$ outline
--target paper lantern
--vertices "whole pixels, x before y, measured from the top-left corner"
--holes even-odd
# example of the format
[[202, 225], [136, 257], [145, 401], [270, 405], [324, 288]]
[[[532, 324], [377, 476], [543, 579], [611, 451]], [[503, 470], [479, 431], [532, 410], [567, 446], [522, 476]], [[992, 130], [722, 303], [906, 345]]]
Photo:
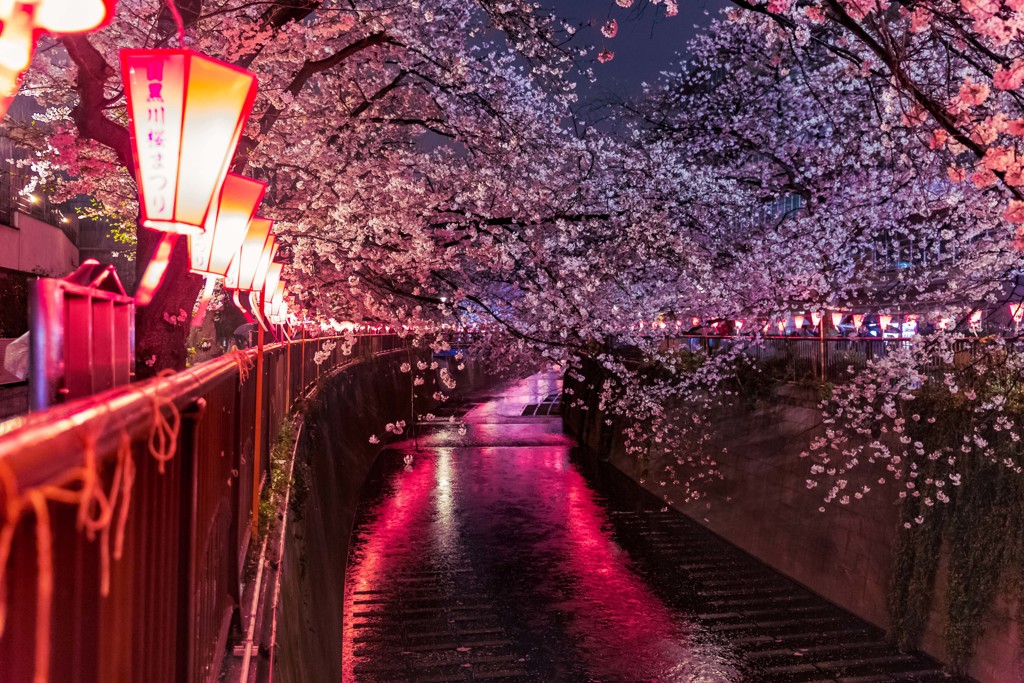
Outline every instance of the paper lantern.
[[798, 332], [802, 330], [805, 319], [805, 316], [801, 315], [794, 316], [794, 322], [795, 328]]
[[281, 283], [281, 277], [283, 266], [281, 263], [272, 263], [269, 269], [265, 281], [263, 290], [268, 293], [268, 300], [278, 288], [278, 284]]
[[833, 327], [838, 329], [842, 321], [844, 313], [839, 312], [834, 312], [830, 314]]
[[744, 320], [735, 320], [734, 323], [734, 327], [736, 334], [739, 334], [744, 324]]
[[0, 117], [4, 114], [17, 91], [24, 71], [28, 68], [39, 36], [45, 33], [80, 33], [98, 28], [113, 18], [116, 0], [0, 0], [0, 78]]
[[786, 325], [786, 321], [778, 321], [777, 324], [778, 329], [780, 334], [783, 334], [785, 330]]
[[812, 312], [810, 317], [812, 321], [812, 327], [817, 327], [818, 323], [822, 320], [822, 313], [818, 312]]
[[1024, 317], [1024, 302], [1010, 303], [1009, 305], [1011, 316], [1015, 323], [1019, 325]]
[[279, 245], [275, 236], [271, 236], [270, 241], [264, 251], [258, 264], [252, 286], [255, 291], [267, 291], [268, 295], [274, 293], [266, 288], [266, 279], [278, 251]]
[[265, 193], [267, 184], [235, 174], [228, 174], [223, 185], [218, 202], [210, 213], [203, 233], [189, 236], [190, 265], [193, 272], [208, 276], [225, 276], [232, 262], [238, 254], [247, 235], [250, 223]]
[[256, 77], [248, 71], [188, 50], [155, 49], [141, 50], [121, 50], [121, 61], [140, 204], [141, 224], [145, 227], [175, 234], [194, 234], [202, 232], [222, 185], [256, 95]]
[[879, 315], [879, 323], [880, 333], [884, 333], [889, 326], [892, 320], [892, 315]]
[[[94, 30], [109, 22], [113, 18], [116, 0], [38, 0], [35, 4], [34, 22], [38, 27], [51, 33], [78, 33]], [[32, 4], [15, 2], [15, 6]]]
[[853, 314], [852, 319], [855, 327], [858, 331], [862, 328], [865, 318], [865, 314]]
[[244, 291], [252, 291], [254, 281], [264, 252], [273, 239], [270, 233], [273, 224], [272, 220], [260, 217], [254, 217], [250, 223], [246, 236], [236, 257], [232, 262], [225, 277], [225, 288]]
[[270, 311], [272, 315], [279, 315], [282, 307], [284, 303], [285, 283], [282, 279], [278, 281], [273, 292], [268, 288], [267, 290], [270, 307]]

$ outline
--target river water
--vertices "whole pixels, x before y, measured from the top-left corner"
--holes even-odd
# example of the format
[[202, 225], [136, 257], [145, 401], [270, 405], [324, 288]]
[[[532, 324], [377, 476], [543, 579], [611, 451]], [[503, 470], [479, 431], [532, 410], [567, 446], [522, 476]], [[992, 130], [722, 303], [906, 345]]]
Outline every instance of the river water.
[[[466, 433], [442, 420], [422, 426], [419, 438], [394, 445], [380, 456], [367, 484], [356, 522], [347, 574], [343, 648], [345, 681], [442, 683], [446, 681], [590, 681], [719, 683], [832, 680], [860, 672], [879, 680], [926, 680], [937, 672], [929, 662], [888, 651], [876, 632], [791, 584], [674, 512], [664, 513], [655, 498], [604, 470], [610, 467], [584, 458], [562, 430], [559, 412], [560, 376], [550, 371], [502, 386], [469, 406], [462, 418]], [[740, 602], [760, 607], [761, 622], [744, 615]], [[766, 596], [749, 597], [749, 585], [763, 585]], [[850, 643], [862, 645], [849, 659]], [[839, 665], [824, 669], [813, 662]]]

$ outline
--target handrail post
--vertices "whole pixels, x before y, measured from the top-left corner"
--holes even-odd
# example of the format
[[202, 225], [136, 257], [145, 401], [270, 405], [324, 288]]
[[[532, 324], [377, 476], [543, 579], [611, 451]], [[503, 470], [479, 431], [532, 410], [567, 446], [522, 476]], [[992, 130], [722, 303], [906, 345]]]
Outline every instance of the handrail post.
[[828, 320], [828, 311], [824, 309], [819, 324], [819, 340], [820, 348], [819, 348], [821, 363], [821, 379], [822, 383], [826, 383], [826, 353], [825, 330], [826, 320]]
[[[264, 331], [262, 322], [259, 323], [257, 335], [256, 384], [255, 409], [255, 426], [253, 464], [252, 512], [251, 527], [252, 538], [256, 539], [258, 534], [259, 516], [259, 503], [260, 466], [262, 442], [262, 418], [264, 359]], [[261, 317], [263, 312], [263, 298], [261, 295], [259, 304]]]

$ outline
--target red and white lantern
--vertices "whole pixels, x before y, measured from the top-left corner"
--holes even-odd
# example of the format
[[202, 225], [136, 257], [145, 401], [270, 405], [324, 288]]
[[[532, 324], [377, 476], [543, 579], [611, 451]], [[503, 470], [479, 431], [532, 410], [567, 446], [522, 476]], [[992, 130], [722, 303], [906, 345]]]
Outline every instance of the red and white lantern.
[[139, 50], [130, 49], [120, 52], [140, 203], [141, 223], [145, 227], [170, 233], [193, 234], [204, 232], [208, 217], [227, 175], [229, 166], [256, 96], [256, 77], [248, 71], [188, 50], [157, 49]]
[[237, 256], [248, 233], [249, 226], [268, 186], [264, 183], [235, 174], [228, 174], [223, 185], [217, 205], [209, 214], [205, 232], [189, 236], [190, 265], [192, 272], [206, 276], [221, 277], [226, 275], [232, 262]]
[[1015, 324], [1019, 326], [1024, 318], [1024, 302], [1018, 302], [1014, 303], [1010, 303], [1009, 308], [1011, 316]]
[[187, 49], [121, 50], [121, 62], [126, 94], [129, 125], [140, 204], [141, 226], [165, 233], [143, 276], [136, 298], [141, 305], [149, 303], [165, 272], [177, 235], [204, 233], [223, 186], [233, 156], [256, 95], [256, 77], [247, 71]]
[[264, 252], [273, 247], [274, 239], [270, 233], [273, 225], [273, 220], [255, 216], [249, 224], [247, 234], [237, 255], [233, 260], [225, 277], [225, 288], [242, 291], [253, 291], [257, 274]]

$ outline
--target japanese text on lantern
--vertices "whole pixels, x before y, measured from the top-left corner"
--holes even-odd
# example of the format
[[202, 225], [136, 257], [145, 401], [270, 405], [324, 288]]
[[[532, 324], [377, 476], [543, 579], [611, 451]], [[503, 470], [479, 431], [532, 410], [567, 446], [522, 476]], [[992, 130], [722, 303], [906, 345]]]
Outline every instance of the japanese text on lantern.
[[135, 123], [138, 151], [137, 163], [145, 208], [144, 215], [150, 220], [173, 220], [175, 207], [181, 123], [183, 111], [184, 59], [180, 54], [132, 56], [130, 85], [132, 100], [144, 103], [144, 119]]

